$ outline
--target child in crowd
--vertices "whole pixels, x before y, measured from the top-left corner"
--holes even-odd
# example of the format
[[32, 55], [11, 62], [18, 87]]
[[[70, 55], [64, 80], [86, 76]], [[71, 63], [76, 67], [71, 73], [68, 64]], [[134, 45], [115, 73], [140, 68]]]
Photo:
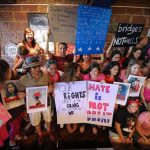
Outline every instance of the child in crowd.
[[57, 62], [54, 60], [48, 60], [46, 63], [46, 69], [48, 73], [50, 80], [52, 83], [59, 82], [60, 80], [60, 74], [58, 70], [57, 69]]
[[[46, 63], [46, 69], [50, 80], [53, 85], [55, 82], [59, 82], [61, 77], [59, 71], [57, 69], [57, 64], [55, 60], [48, 60]], [[54, 98], [53, 93], [50, 93], [51, 103], [52, 114], [55, 114], [56, 113], [55, 106], [55, 102]]]
[[[64, 71], [64, 75], [62, 81], [67, 83], [69, 82], [78, 81], [82, 80], [80, 72], [81, 68], [80, 65], [74, 62], [70, 62], [72, 63], [68, 63], [66, 66]], [[72, 133], [76, 131], [77, 129], [77, 124], [73, 124], [73, 126], [70, 125], [72, 124], [66, 124], [67, 129], [69, 133]]]
[[124, 109], [119, 109], [114, 115], [113, 125], [109, 131], [109, 137], [110, 141], [115, 148], [118, 148], [118, 146], [129, 145], [133, 143], [132, 138], [133, 134], [135, 130], [136, 119], [136, 115], [135, 115], [138, 110], [138, 107], [140, 104], [138, 99], [130, 98], [129, 99], [127, 103], [127, 107], [123, 108]]

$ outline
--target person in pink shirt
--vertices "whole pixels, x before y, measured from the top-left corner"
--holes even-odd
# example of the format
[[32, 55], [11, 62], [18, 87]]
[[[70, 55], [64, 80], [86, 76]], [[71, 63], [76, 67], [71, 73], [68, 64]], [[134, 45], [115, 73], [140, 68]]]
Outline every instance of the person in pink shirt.
[[60, 74], [58, 70], [57, 69], [57, 62], [54, 60], [48, 60], [46, 63], [46, 69], [49, 76], [51, 82], [54, 83], [55, 82], [59, 82], [60, 80]]
[[[94, 62], [92, 62], [89, 67], [89, 73], [85, 75], [83, 75], [83, 80], [91, 81], [95, 81], [104, 83], [105, 81], [104, 82], [104, 78], [103, 74], [100, 73], [100, 67], [98, 63]], [[97, 129], [96, 125], [92, 125], [93, 134], [97, 135], [95, 134], [97, 134]], [[80, 133], [83, 133], [85, 129], [85, 124], [81, 124], [80, 129]]]
[[146, 112], [141, 113], [138, 118], [136, 124], [136, 129], [137, 133], [135, 134], [137, 142], [143, 147], [141, 148], [149, 148], [150, 144], [150, 112], [148, 111], [144, 111]]
[[[0, 59], [0, 90], [4, 89], [3, 88], [4, 83], [6, 80], [10, 80], [11, 76], [11, 70], [8, 63], [4, 60], [2, 59]], [[0, 147], [1, 149], [4, 145], [4, 141], [8, 138], [8, 134], [7, 129], [4, 123], [4, 125], [3, 125], [0, 121]], [[1, 121], [1, 117], [0, 119]]]
[[87, 80], [101, 82], [105, 82], [104, 79], [104, 75], [100, 73], [100, 67], [98, 63], [94, 62], [92, 62], [89, 67], [89, 73], [85, 75], [83, 75], [83, 80]]
[[144, 85], [142, 86], [140, 96], [141, 94], [142, 101], [148, 111], [149, 107], [150, 109], [150, 73], [145, 81]]

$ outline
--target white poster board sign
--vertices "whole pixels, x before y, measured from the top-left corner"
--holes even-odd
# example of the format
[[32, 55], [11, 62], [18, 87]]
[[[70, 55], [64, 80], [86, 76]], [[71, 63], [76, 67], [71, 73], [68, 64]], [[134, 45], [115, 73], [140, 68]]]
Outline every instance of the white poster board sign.
[[129, 93], [130, 88], [131, 84], [129, 83], [115, 82], [114, 83], [114, 84], [119, 85], [117, 95], [116, 104], [117, 104], [125, 106], [126, 104]]
[[80, 123], [85, 122], [86, 116], [87, 97], [87, 93], [86, 88], [87, 90], [87, 85], [86, 81], [75, 81], [77, 82], [73, 82], [65, 83], [66, 82], [55, 83], [54, 90], [55, 95], [55, 99], [57, 114], [57, 123], [59, 124], [76, 123]]
[[114, 108], [115, 103], [118, 89], [118, 85], [108, 84], [102, 84], [98, 82], [88, 81], [78, 81], [74, 82], [71, 82], [67, 83], [63, 82], [55, 83], [54, 89], [55, 99], [57, 114], [57, 123], [60, 124], [81, 123], [98, 124], [96, 125], [110, 126], [112, 125], [112, 121]]
[[19, 99], [19, 97], [17, 95], [20, 90], [20, 87], [19, 80], [8, 80], [10, 81], [6, 81], [6, 83], [4, 85], [3, 91], [2, 89], [1, 92], [2, 100], [3, 104], [7, 110], [17, 107], [18, 107], [25, 104], [24, 99]]
[[129, 83], [131, 84], [130, 89], [129, 96], [132, 97], [138, 97], [139, 96], [142, 85], [143, 85], [146, 78], [146, 77], [137, 76], [131, 75], [129, 75], [128, 80]]
[[26, 88], [26, 101], [27, 113], [31, 113], [43, 111], [47, 110], [47, 105], [48, 87], [46, 86], [41, 86], [39, 87], [30, 87]]

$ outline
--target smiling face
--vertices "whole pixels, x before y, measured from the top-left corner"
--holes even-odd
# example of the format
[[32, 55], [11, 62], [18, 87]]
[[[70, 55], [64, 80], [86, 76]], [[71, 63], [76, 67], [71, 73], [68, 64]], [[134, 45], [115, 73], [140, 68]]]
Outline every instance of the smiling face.
[[78, 66], [78, 67], [75, 74], [76, 77], [80, 77], [80, 69], [81, 71], [80, 66]]
[[27, 33], [25, 37], [26, 37], [27, 42], [32, 42], [34, 38], [34, 36], [33, 32], [28, 32], [30, 33]]
[[96, 79], [97, 75], [98, 77], [99, 72], [98, 68], [94, 67], [96, 68], [93, 68], [90, 72], [90, 76], [91, 74], [92, 79]]
[[129, 104], [127, 108], [129, 109], [127, 110], [131, 113], [133, 113], [137, 112], [138, 108], [138, 104], [136, 103], [132, 103], [130, 104]]
[[115, 76], [118, 74], [119, 70], [119, 66], [117, 65], [114, 66], [114, 67], [110, 69], [110, 75]]
[[138, 75], [141, 69], [140, 65], [138, 64], [136, 64], [132, 66], [131, 69], [131, 73], [130, 74], [134, 75]]
[[114, 61], [119, 62], [121, 57], [120, 54], [117, 54], [112, 57], [112, 61]]
[[61, 45], [60, 43], [58, 48], [60, 53], [60, 56], [64, 57], [66, 55], [66, 51], [67, 49], [66, 45], [62, 44]]
[[137, 50], [137, 51], [133, 53], [134, 58], [139, 59], [141, 57], [142, 51], [143, 50]]
[[52, 75], [54, 76], [57, 70], [57, 68], [56, 64], [51, 64], [48, 69], [48, 72]]

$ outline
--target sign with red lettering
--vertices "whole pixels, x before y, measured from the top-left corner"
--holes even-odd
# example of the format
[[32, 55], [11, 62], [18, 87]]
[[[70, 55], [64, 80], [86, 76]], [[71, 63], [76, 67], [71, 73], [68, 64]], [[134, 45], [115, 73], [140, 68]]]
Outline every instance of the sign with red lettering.
[[103, 84], [98, 82], [88, 81], [88, 96], [87, 119], [87, 123], [88, 123], [105, 126], [112, 126], [112, 122], [114, 109], [117, 93], [118, 89], [118, 85], [110, 84], [103, 83]]
[[59, 124], [80, 123], [86, 123], [100, 125], [107, 126], [111, 126], [112, 124], [113, 113], [118, 89], [118, 85], [108, 84], [101, 83], [92, 81], [77, 81], [75, 82], [64, 83], [64, 82], [55, 83], [54, 87], [55, 99], [57, 114], [57, 123]]

